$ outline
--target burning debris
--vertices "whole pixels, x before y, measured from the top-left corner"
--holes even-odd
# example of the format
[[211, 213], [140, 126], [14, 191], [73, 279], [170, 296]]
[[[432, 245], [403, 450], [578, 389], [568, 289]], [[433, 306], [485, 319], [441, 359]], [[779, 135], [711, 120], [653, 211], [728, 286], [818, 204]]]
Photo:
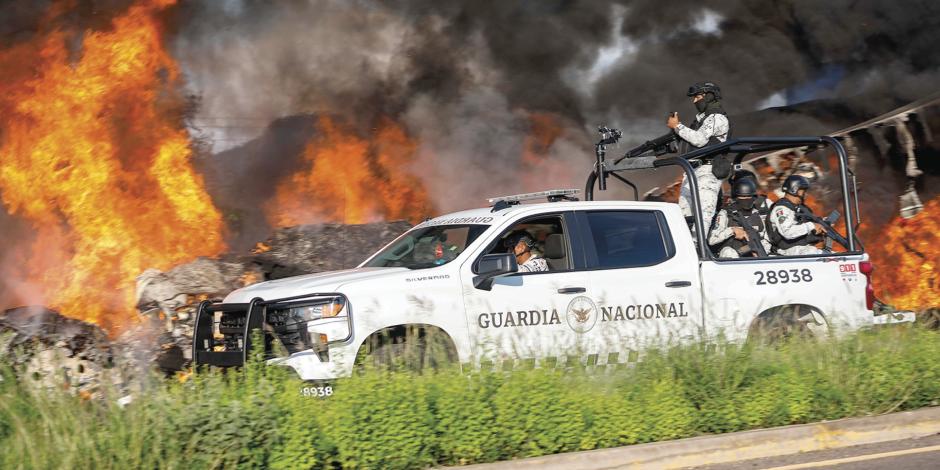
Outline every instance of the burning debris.
[[36, 381], [47, 387], [65, 386], [84, 394], [91, 394], [99, 385], [105, 369], [111, 368], [114, 362], [114, 353], [106, 333], [98, 326], [85, 322], [65, 317], [57, 312], [35, 306], [16, 308], [4, 311], [0, 317], [0, 359], [20, 371], [25, 379]]
[[190, 360], [195, 311], [200, 301], [207, 299], [220, 299], [233, 290], [253, 283], [301, 274], [344, 269], [356, 266], [368, 256], [411, 227], [411, 223], [400, 221], [357, 225], [331, 224], [298, 226], [276, 230], [270, 239], [261, 244], [266, 249], [242, 256], [228, 255], [217, 259], [201, 258], [163, 272], [150, 268], [137, 277], [136, 301], [141, 317], [115, 338], [110, 338], [100, 326], [67, 317], [43, 307], [24, 307], [6, 310], [0, 318], [0, 358], [25, 372], [24, 377], [33, 377], [45, 386], [67, 386], [83, 394], [93, 394], [106, 370], [114, 367], [113, 379], [125, 385], [146, 376], [152, 368], [168, 373], [183, 370]]

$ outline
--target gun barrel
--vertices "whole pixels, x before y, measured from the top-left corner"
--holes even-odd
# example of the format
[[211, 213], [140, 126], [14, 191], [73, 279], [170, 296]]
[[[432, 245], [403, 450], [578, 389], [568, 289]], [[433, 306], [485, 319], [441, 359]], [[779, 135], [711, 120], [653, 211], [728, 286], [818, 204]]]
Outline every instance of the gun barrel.
[[669, 147], [672, 142], [676, 141], [677, 137], [675, 133], [671, 132], [668, 133], [648, 141], [635, 148], [628, 151], [624, 156], [627, 158], [633, 158], [638, 157], [648, 152], [653, 152], [657, 155], [660, 155], [669, 151]]

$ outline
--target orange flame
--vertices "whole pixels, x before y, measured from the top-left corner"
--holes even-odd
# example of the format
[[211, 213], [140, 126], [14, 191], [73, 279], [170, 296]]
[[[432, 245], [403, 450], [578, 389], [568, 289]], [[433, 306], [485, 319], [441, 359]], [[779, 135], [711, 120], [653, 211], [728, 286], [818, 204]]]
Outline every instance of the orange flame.
[[430, 214], [431, 208], [427, 194], [419, 180], [407, 172], [407, 167], [412, 164], [417, 146], [399, 125], [387, 120], [383, 121], [376, 130], [372, 140], [365, 140], [349, 127], [329, 117], [321, 117], [316, 127], [317, 134], [306, 146], [303, 157], [306, 167], [278, 184], [275, 196], [267, 205], [268, 219], [273, 226], [285, 226], [321, 222], [365, 223], [370, 221], [404, 219], [415, 222]]
[[[80, 54], [71, 54], [67, 47], [68, 34], [58, 29], [37, 34], [36, 39], [0, 52], [0, 68], [6, 76], [0, 83], [0, 186], [7, 211], [29, 220], [37, 233], [23, 277], [38, 287], [44, 298], [27, 301], [42, 302], [64, 314], [112, 328], [127, 322], [134, 307], [134, 277], [147, 268], [165, 269], [198, 256], [219, 254], [224, 248], [221, 216], [204, 190], [202, 178], [191, 168], [191, 145], [181, 119], [184, 102], [177, 90], [180, 75], [176, 64], [164, 48], [158, 15], [176, 0], [156, 0], [135, 5], [113, 20], [111, 30], [84, 33]], [[54, 10], [45, 24], [57, 24], [59, 14]]]
[[533, 112], [528, 115], [529, 123], [529, 131], [524, 141], [521, 159], [520, 182], [524, 191], [537, 191], [571, 186], [573, 174], [570, 165], [553, 157], [550, 153], [552, 146], [565, 135], [565, 125], [560, 116], [546, 112]]
[[925, 204], [922, 212], [910, 219], [897, 218], [884, 227], [883, 232], [872, 240], [867, 248], [875, 266], [874, 277], [874, 286], [877, 293], [884, 298], [886, 302], [898, 308], [917, 310], [940, 307], [940, 196]]

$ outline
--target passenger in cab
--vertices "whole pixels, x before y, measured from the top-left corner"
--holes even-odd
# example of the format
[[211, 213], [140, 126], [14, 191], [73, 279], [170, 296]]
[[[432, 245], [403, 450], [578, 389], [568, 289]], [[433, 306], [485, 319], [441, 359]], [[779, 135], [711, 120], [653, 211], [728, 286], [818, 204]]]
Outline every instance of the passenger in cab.
[[537, 244], [534, 238], [526, 231], [518, 231], [508, 236], [505, 240], [505, 246], [515, 255], [517, 263], [519, 267], [519, 272], [539, 272], [548, 271], [549, 267], [547, 262], [540, 254], [537, 250]]
[[784, 181], [782, 189], [785, 196], [772, 205], [768, 220], [770, 240], [779, 255], [789, 256], [821, 254], [824, 252], [815, 246], [821, 239], [820, 235], [824, 234], [825, 230], [821, 224], [805, 220], [800, 216], [800, 212], [812, 212], [804, 203], [805, 196], [810, 187], [810, 183], [804, 176], [792, 175]]

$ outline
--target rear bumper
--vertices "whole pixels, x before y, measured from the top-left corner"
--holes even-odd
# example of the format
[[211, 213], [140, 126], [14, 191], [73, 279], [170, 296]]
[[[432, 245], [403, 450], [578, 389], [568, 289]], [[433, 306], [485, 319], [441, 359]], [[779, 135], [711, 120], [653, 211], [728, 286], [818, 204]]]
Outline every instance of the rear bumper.
[[911, 311], [895, 311], [893, 312], [887, 312], [874, 315], [873, 320], [873, 325], [885, 325], [905, 323], [912, 323], [916, 321], [915, 313]]

